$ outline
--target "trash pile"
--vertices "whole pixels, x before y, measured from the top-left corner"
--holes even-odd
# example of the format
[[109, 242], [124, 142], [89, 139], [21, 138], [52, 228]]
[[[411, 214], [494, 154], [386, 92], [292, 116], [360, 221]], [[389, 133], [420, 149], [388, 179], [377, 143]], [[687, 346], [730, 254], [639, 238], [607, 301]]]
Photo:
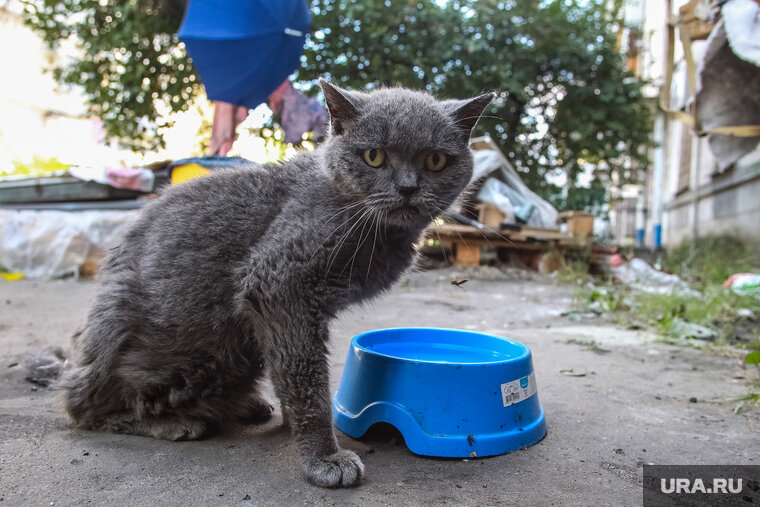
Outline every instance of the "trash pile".
[[588, 281], [582, 289], [581, 307], [565, 313], [569, 320], [576, 322], [586, 319], [613, 316], [619, 324], [623, 323], [632, 329], [654, 328], [663, 336], [685, 343], [692, 340], [737, 344], [757, 341], [757, 331], [760, 318], [760, 274], [750, 273], [741, 273], [730, 276], [722, 285], [714, 282], [703, 284], [698, 291], [678, 276], [658, 270], [640, 257], [626, 261], [620, 254], [614, 254], [608, 259], [611, 284]]
[[136, 211], [82, 211], [78, 212], [23, 210], [0, 210], [0, 269], [15, 276], [3, 278], [10, 279], [26, 278], [43, 280], [66, 277], [78, 277], [89, 262], [93, 264], [93, 270], [97, 270], [97, 266], [107, 250], [114, 244], [135, 215]]
[[477, 195], [477, 200], [482, 203], [494, 204], [506, 217], [504, 222], [511, 223], [521, 223], [534, 227], [553, 228], [557, 227], [558, 212], [554, 207], [528, 188], [515, 170], [504, 157], [498, 149], [486, 150], [474, 150], [474, 168], [473, 181], [486, 178]]
[[11, 281], [25, 278], [43, 280], [94, 275], [108, 248], [114, 245], [125, 228], [145, 202], [145, 194], [155, 192], [170, 184], [175, 185], [218, 169], [242, 166], [253, 163], [239, 157], [210, 156], [198, 158], [159, 162], [143, 168], [117, 168], [72, 166], [64, 173], [42, 178], [5, 177], [0, 182], [0, 279]]
[[729, 288], [737, 294], [744, 296], [753, 296], [760, 299], [760, 274], [742, 273], [730, 276], [724, 283], [724, 287]]
[[645, 261], [639, 258], [633, 258], [626, 264], [620, 255], [616, 254], [610, 258], [610, 273], [620, 282], [634, 289], [652, 294], [672, 294], [699, 297], [700, 293], [690, 287], [686, 282], [676, 275], [656, 270]]

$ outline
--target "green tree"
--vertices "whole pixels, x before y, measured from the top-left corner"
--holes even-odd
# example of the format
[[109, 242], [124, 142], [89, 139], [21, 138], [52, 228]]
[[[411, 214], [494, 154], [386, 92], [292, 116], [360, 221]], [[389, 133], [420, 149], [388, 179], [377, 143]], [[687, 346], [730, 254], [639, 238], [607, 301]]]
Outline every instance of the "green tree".
[[[341, 85], [357, 89], [372, 88], [380, 84], [396, 84], [425, 89], [443, 96], [464, 98], [490, 89], [500, 93], [474, 134], [490, 133], [532, 188], [562, 208], [567, 203], [587, 202], [590, 195], [604, 200], [604, 192], [577, 189], [579, 174], [604, 169], [597, 174], [618, 185], [639, 180], [646, 162], [650, 125], [648, 107], [641, 92], [641, 82], [625, 69], [623, 58], [615, 51], [615, 31], [618, 6], [608, 11], [605, 0], [454, 0], [440, 4], [432, 0], [318, 0], [313, 3], [313, 28], [298, 77], [307, 80], [325, 74]], [[563, 188], [546, 178], [561, 179], [563, 174], [568, 182]]]
[[[615, 49], [620, 1], [589, 0], [312, 0], [313, 23], [297, 78], [305, 86], [323, 74], [344, 87], [367, 90], [385, 83], [425, 89], [445, 97], [469, 97], [490, 89], [500, 93], [474, 133], [490, 133], [529, 185], [559, 207], [597, 202], [605, 197], [599, 182], [617, 185], [638, 181], [645, 167], [650, 129], [649, 110], [641, 90], [641, 82], [625, 69], [624, 60]], [[156, 124], [157, 107], [174, 111], [187, 109], [200, 89], [198, 78], [176, 37], [178, 21], [161, 13], [157, 0], [37, 0], [25, 0], [25, 18], [52, 46], [72, 37], [82, 46], [82, 57], [54, 70], [61, 83], [84, 86], [92, 112], [102, 117], [108, 137], [142, 152], [162, 144], [162, 125]], [[582, 173], [592, 173], [596, 184], [591, 190], [577, 188]]]
[[159, 111], [186, 111], [201, 90], [200, 83], [188, 58], [176, 35], [179, 24], [178, 18], [169, 16], [159, 8], [159, 0], [22, 0], [24, 5], [24, 21], [35, 29], [53, 49], [67, 41], [77, 44], [81, 57], [64, 63], [52, 70], [56, 79], [65, 86], [81, 86], [86, 96], [89, 112], [101, 118], [107, 138], [135, 151], [148, 151], [164, 145], [162, 131], [171, 126], [161, 122]]

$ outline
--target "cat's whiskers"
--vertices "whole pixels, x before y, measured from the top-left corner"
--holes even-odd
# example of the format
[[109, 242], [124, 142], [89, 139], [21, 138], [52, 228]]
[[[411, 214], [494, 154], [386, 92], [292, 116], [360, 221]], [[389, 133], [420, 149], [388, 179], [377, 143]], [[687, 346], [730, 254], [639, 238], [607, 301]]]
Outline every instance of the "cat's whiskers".
[[365, 277], [365, 287], [367, 284], [369, 275], [373, 258], [378, 235], [378, 231], [380, 227], [381, 219], [380, 220], [381, 214], [378, 214], [375, 224], [375, 230], [371, 252], [370, 258], [368, 263], [367, 270]]
[[455, 230], [455, 231], [457, 235], [460, 239], [464, 245], [465, 247], [469, 249], [469, 245], [465, 239], [464, 241], [464, 239], [459, 231]]
[[363, 240], [364, 232], [369, 221], [373, 216], [372, 214], [368, 214], [364, 219], [361, 229], [359, 231], [359, 239], [352, 255], [341, 270], [340, 274], [343, 274], [350, 263], [351, 267], [349, 274], [348, 285], [350, 286], [351, 273], [353, 268], [353, 264], [358, 252], [363, 244]]
[[322, 230], [332, 219], [345, 212], [358, 206], [364, 204], [361, 200], [356, 202], [352, 202], [344, 206], [339, 207], [337, 211], [336, 211], [326, 219], [322, 226], [318, 229], [315, 235], [318, 235]]
[[327, 258], [327, 266], [325, 270], [325, 277], [327, 277], [329, 273], [333, 263], [339, 254], [340, 250], [354, 228], [359, 224], [361, 220], [368, 212], [368, 208], [363, 208], [349, 218], [350, 219], [343, 223], [340, 228], [341, 230], [345, 225], [345, 224], [359, 216], [349, 227], [347, 231], [339, 235], [336, 242]]
[[[506, 118], [493, 115], [482, 115], [476, 118], [487, 118], [494, 119], [502, 121], [506, 121]], [[477, 117], [473, 116], [469, 116], [471, 117], [464, 117], [460, 119], [458, 123], [466, 122], [467, 120], [471, 120]]]
[[[517, 246], [514, 242], [505, 236], [500, 233], [499, 230], [491, 226], [484, 225], [484, 228], [488, 231], [497, 235], [501, 239], [513, 246]], [[481, 229], [475, 227], [475, 229], [484, 239], [487, 243], [491, 243], [489, 238], [485, 235]], [[451, 216], [447, 209], [438, 207], [438, 212], [444, 215]], [[464, 243], [464, 240], [459, 232], [455, 231], [459, 235]]]
[[[353, 268], [356, 257], [366, 241], [369, 237], [372, 226], [367, 230], [367, 235], [365, 239], [364, 235], [364, 231], [366, 226], [370, 223], [370, 219], [375, 220], [376, 216], [376, 213], [371, 213], [365, 220], [365, 222], [359, 234], [360, 239], [358, 244], [349, 262], [350, 262], [351, 266], [349, 271], [348, 286], [350, 286], [352, 275]], [[345, 268], [348, 265], [348, 261], [341, 272], [342, 273], [344, 272]]]
[[[508, 243], [512, 246], [516, 246], [516, 244], [510, 239], [503, 235], [495, 228], [491, 226], [484, 225], [484, 228], [488, 231], [497, 235], [501, 239]], [[483, 236], [486, 241], [490, 244], [490, 241], [482, 231], [481, 229], [477, 229], [479, 233]]]
[[[449, 215], [448, 210], [450, 208], [444, 208], [434, 203], [431, 203], [431, 207], [435, 209], [439, 215], [439, 216], [444, 215], [444, 216]], [[469, 245], [459, 232], [455, 230], [454, 232], [458, 235], [460, 239], [467, 249]], [[438, 230], [439, 231], [441, 230], [439, 225]], [[439, 236], [440, 238], [440, 233]]]
[[[507, 118], [494, 115], [482, 115], [477, 118], [486, 118], [496, 119], [504, 121], [506, 121], [506, 119]], [[466, 117], [462, 118], [463, 120], [468, 119], [473, 119], [477, 117], [474, 116], [469, 116], [471, 117]]]
[[431, 223], [433, 226], [433, 230], [438, 238], [439, 247], [445, 260], [447, 260], [447, 255], [445, 250], [443, 247], [443, 241], [440, 232], [440, 225], [435, 222], [436, 219], [432, 217], [432, 214], [428, 213], [431, 218]]
[[[333, 235], [337, 231], [360, 213], [363, 211], [360, 209], [332, 230], [322, 242], [317, 247], [307, 263], [310, 264], [321, 248]], [[354, 207], [364, 203], [360, 202], [356, 202], [358, 203], [353, 203], [341, 212], [345, 212]], [[325, 224], [316, 232], [317, 234], [321, 231]]]
[[387, 222], [389, 213], [388, 209], [384, 209], [383, 212], [383, 222], [386, 226], [381, 228], [381, 243], [382, 245], [382, 240], [384, 237], [387, 241]]
[[366, 208], [362, 214], [339, 241], [332, 251], [328, 259], [328, 265], [325, 272], [325, 278], [329, 275], [331, 267], [339, 255], [342, 248], [351, 236], [352, 232], [362, 223], [365, 218], [372, 210], [371, 208]]

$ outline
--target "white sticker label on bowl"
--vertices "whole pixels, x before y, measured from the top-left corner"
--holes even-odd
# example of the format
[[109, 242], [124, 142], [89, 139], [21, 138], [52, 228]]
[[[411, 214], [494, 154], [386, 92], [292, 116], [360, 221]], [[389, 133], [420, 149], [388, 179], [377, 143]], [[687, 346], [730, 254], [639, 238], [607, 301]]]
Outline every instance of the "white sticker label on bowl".
[[504, 408], [524, 400], [534, 395], [537, 390], [534, 372], [531, 372], [529, 375], [513, 381], [501, 384], [501, 390]]

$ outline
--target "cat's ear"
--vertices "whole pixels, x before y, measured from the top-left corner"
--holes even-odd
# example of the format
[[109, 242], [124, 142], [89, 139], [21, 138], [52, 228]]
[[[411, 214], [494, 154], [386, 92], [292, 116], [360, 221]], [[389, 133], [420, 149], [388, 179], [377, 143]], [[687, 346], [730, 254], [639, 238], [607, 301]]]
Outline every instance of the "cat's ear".
[[352, 121], [358, 116], [357, 107], [357, 99], [351, 93], [336, 86], [320, 78], [319, 83], [323, 91], [330, 116], [330, 122], [331, 130], [334, 135], [341, 135], [344, 130], [344, 123]]
[[459, 127], [469, 135], [470, 132], [474, 127], [485, 109], [491, 102], [495, 96], [495, 93], [490, 92], [474, 98], [465, 100], [447, 100], [443, 102], [444, 106], [448, 113]]

